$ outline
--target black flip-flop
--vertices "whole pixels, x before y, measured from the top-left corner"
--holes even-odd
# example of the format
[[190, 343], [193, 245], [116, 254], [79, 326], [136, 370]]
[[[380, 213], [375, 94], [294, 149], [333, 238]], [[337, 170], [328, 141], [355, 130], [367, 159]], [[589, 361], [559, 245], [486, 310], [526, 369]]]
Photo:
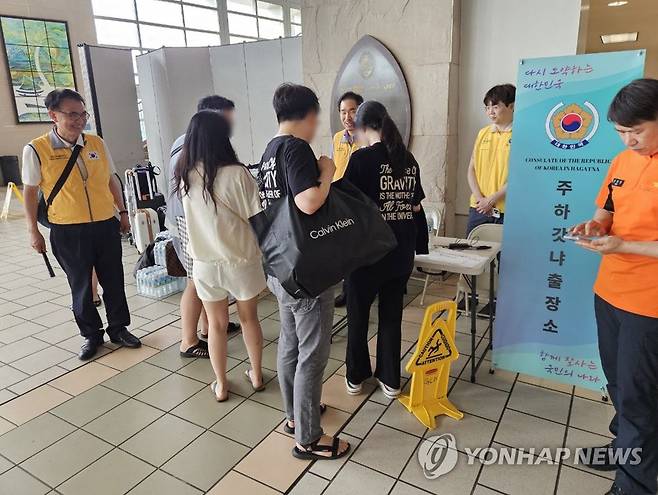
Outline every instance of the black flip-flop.
[[[228, 322], [227, 334], [229, 334], [238, 332], [242, 329], [240, 323], [233, 322]], [[208, 334], [200, 333], [200, 338], [206, 340], [208, 339]]]
[[209, 353], [208, 349], [207, 344], [205, 345], [201, 343], [203, 341], [199, 341], [197, 344], [189, 348], [185, 351], [181, 351], [180, 354], [181, 357], [192, 358], [201, 358], [205, 359], [209, 358]]
[[[283, 427], [284, 432], [285, 432], [290, 435], [294, 435], [295, 433], [295, 429], [294, 427], [290, 427], [287, 420]], [[320, 414], [322, 415], [326, 412], [327, 408], [326, 404], [321, 403], [320, 406]]]
[[[303, 460], [333, 460], [341, 458], [348, 454], [351, 448], [349, 442], [345, 451], [339, 453], [338, 451], [340, 439], [338, 436], [333, 437], [332, 445], [319, 445], [317, 441], [309, 445], [303, 450], [299, 449], [296, 445], [292, 450], [292, 455], [297, 458]], [[331, 456], [325, 456], [314, 452], [330, 452]]]

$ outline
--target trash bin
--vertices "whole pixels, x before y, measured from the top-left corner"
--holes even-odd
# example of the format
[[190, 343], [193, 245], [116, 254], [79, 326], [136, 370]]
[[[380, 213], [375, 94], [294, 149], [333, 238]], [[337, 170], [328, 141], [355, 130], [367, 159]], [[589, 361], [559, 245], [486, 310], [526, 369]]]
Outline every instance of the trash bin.
[[12, 182], [18, 186], [22, 185], [20, 170], [17, 156], [0, 156], [0, 184], [6, 187], [9, 182]]

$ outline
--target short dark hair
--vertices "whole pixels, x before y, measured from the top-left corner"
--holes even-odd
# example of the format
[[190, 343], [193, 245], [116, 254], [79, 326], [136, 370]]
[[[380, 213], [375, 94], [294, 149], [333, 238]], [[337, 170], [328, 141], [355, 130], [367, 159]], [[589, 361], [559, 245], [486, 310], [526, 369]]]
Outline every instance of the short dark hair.
[[485, 105], [495, 105], [499, 103], [503, 103], [507, 106], [515, 102], [515, 97], [516, 89], [514, 85], [510, 84], [503, 84], [501, 85], [497, 85], [489, 89], [485, 95], [483, 101]]
[[658, 120], [658, 79], [643, 78], [635, 80], [623, 87], [615, 96], [608, 110], [607, 118], [610, 121], [626, 127], [630, 127], [648, 121], [653, 121]]
[[81, 95], [76, 91], [71, 89], [65, 88], [64, 89], [60, 88], [61, 89], [56, 89], [50, 92], [45, 98], [44, 104], [48, 110], [57, 110], [63, 99], [71, 99], [82, 102], [85, 105], [85, 101]]
[[197, 112], [204, 110], [214, 110], [218, 111], [233, 110], [235, 106], [234, 102], [224, 97], [217, 95], [211, 95], [203, 97], [199, 101], [197, 107]]
[[361, 95], [351, 91], [348, 91], [341, 95], [337, 102], [337, 106], [339, 110], [340, 108], [341, 103], [345, 100], [352, 100], [356, 102], [358, 107], [360, 105], [365, 101]]
[[310, 112], [319, 113], [320, 109], [319, 101], [317, 95], [308, 87], [301, 85], [289, 83], [282, 83], [275, 91], [273, 98], [273, 105], [277, 118], [278, 122], [304, 119]]

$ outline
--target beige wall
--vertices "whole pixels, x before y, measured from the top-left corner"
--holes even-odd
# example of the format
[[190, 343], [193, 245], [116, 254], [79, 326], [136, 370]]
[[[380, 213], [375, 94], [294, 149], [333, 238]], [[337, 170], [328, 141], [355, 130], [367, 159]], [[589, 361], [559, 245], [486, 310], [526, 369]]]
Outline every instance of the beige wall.
[[412, 103], [412, 135], [410, 147], [421, 167], [423, 185], [428, 198], [426, 204], [446, 210], [446, 222], [448, 231], [452, 230], [456, 184], [457, 144], [456, 105], [457, 101], [458, 53], [459, 0], [304, 0], [302, 9], [303, 35], [303, 67], [305, 82], [317, 91], [323, 110], [321, 130], [314, 146], [318, 153], [328, 153], [331, 145], [329, 112], [335, 111], [331, 98], [331, 89], [342, 61], [357, 40], [367, 34], [374, 36], [390, 50], [399, 62], [408, 84]]
[[[93, 14], [90, 0], [0, 0], [0, 15], [11, 15], [69, 22], [68, 26], [77, 87], [82, 92], [82, 75], [76, 45], [83, 42], [90, 43], [96, 43], [96, 36], [93, 18]], [[46, 132], [51, 127], [47, 124], [16, 124], [15, 112], [12, 101], [11, 87], [8, 81], [8, 74], [5, 56], [3, 52], [0, 56], [0, 155], [16, 155], [20, 156], [24, 145], [33, 138]]]
[[[478, 130], [489, 123], [484, 111], [482, 99], [489, 88], [497, 84], [508, 83], [516, 84], [519, 59], [576, 54], [579, 33], [580, 0], [536, 0], [516, 1], [514, 10], [510, 12], [507, 8], [510, 0], [467, 0], [462, 3], [460, 37], [460, 46], [459, 149], [457, 192], [457, 232], [460, 236], [465, 234], [470, 195], [470, 189], [467, 182], [467, 171], [474, 141]], [[524, 19], [533, 19], [533, 22], [520, 22]]]

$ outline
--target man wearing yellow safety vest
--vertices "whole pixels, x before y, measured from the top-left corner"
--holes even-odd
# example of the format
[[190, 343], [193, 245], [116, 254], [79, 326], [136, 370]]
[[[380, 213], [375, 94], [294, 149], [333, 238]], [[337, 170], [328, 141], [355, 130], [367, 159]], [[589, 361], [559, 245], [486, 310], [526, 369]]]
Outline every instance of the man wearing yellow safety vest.
[[[332, 158], [336, 167], [333, 182], [343, 178], [346, 171], [352, 153], [361, 147], [361, 144], [357, 142], [354, 132], [355, 131], [354, 120], [358, 106], [364, 101], [362, 96], [349, 90], [339, 98], [337, 105], [343, 129], [337, 132], [333, 138]], [[335, 306], [342, 307], [346, 305], [345, 287], [343, 287], [342, 293], [337, 296], [335, 300]]]
[[332, 158], [336, 166], [336, 171], [334, 175], [334, 181], [341, 179], [344, 176], [351, 154], [362, 146], [356, 140], [355, 133], [354, 120], [358, 106], [364, 101], [362, 96], [353, 92], [349, 91], [341, 96], [337, 103], [339, 113], [343, 129], [339, 131], [334, 135], [333, 139]]
[[[51, 131], [33, 140], [24, 147], [22, 172], [26, 215], [32, 248], [39, 253], [46, 252], [46, 243], [37, 226], [39, 188], [50, 203], [45, 213], [50, 224], [50, 241], [53, 253], [66, 274], [72, 293], [72, 307], [76, 322], [84, 339], [79, 356], [83, 360], [92, 358], [104, 340], [103, 324], [93, 301], [91, 282], [94, 267], [102, 287], [108, 323], [107, 332], [113, 343], [135, 348], [141, 345], [140, 340], [129, 332], [130, 316], [125, 294], [120, 232], [128, 232], [129, 224], [120, 185], [116, 178], [113, 161], [105, 144], [99, 136], [82, 134], [88, 118], [83, 98], [75, 91], [68, 89], [57, 89], [46, 95], [45, 104], [54, 126]], [[55, 196], [51, 195], [61, 177], [66, 179]], [[115, 204], [118, 209], [120, 220], [115, 217]]]

